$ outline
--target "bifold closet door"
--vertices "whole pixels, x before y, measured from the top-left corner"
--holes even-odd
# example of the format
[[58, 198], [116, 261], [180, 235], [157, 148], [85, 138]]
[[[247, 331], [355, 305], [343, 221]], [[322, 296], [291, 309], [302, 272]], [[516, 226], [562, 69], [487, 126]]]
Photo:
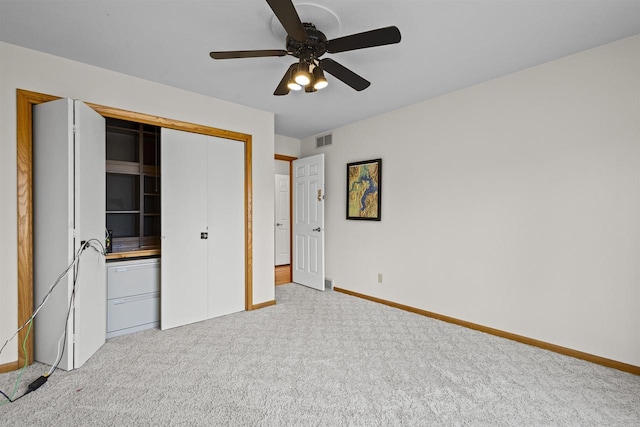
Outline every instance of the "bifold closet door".
[[[82, 102], [66, 98], [33, 106], [34, 252], [34, 301], [36, 305], [43, 301], [51, 287], [71, 263], [84, 242], [93, 239], [104, 243], [105, 229], [105, 119]], [[34, 344], [35, 360], [53, 366], [59, 358], [59, 368], [67, 370], [81, 367], [105, 342], [106, 330], [106, 276], [103, 256], [91, 248], [82, 253], [79, 262], [60, 281], [35, 319]], [[69, 307], [73, 294], [73, 306]]]
[[163, 128], [161, 137], [162, 151], [161, 167], [163, 180], [161, 206], [162, 226], [161, 301], [161, 328], [166, 329], [244, 310], [245, 269], [244, 262], [244, 143], [215, 137]]

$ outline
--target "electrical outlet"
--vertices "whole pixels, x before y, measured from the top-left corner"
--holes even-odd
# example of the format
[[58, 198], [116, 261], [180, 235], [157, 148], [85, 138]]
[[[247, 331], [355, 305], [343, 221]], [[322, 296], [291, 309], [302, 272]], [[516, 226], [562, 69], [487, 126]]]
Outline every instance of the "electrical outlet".
[[383, 277], [382, 273], [378, 273], [378, 283], [383, 283]]

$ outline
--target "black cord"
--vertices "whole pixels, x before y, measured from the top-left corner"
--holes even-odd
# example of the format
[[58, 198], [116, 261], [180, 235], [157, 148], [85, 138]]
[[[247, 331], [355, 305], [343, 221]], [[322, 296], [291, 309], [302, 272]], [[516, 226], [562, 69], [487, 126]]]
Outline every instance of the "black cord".
[[9, 402], [13, 402], [14, 400], [13, 401], [10, 397], [0, 390], [0, 394], [2, 394]]
[[20, 399], [31, 392], [31, 390], [28, 390], [23, 393], [23, 394], [12, 400], [12, 399], [3, 392], [1, 390], [0, 392], [8, 401], [9, 403], [13, 403]]
[[35, 380], [31, 383], [29, 385], [27, 389], [23, 394], [12, 400], [12, 399], [3, 392], [1, 390], [0, 393], [11, 403], [12, 403], [20, 399], [30, 393], [36, 390], [46, 383], [48, 379], [46, 376], [40, 376]]
[[[49, 376], [50, 376], [56, 371], [64, 353], [66, 346], [66, 342], [70, 312], [75, 300], [76, 288], [80, 267], [80, 256], [87, 248], [92, 247], [90, 242], [95, 241], [100, 245], [101, 251], [93, 247], [96, 251], [103, 255], [106, 253], [102, 242], [96, 239], [90, 239], [87, 241], [82, 242], [82, 245], [77, 254], [77, 256], [72, 263], [49, 291], [40, 305], [44, 305], [49, 294], [53, 293], [53, 290], [68, 271], [73, 263], [77, 263], [74, 274], [71, 298], [65, 322], [62, 350], [50, 374], [41, 376], [29, 384], [28, 388], [23, 394], [12, 400], [7, 394], [0, 390], [0, 393], [6, 398], [8, 402], [12, 403], [20, 399], [26, 395], [34, 391], [45, 383], [47, 382]], [[30, 319], [25, 324], [25, 325], [34, 318], [36, 313], [34, 313]]]
[[6, 398], [8, 402], [12, 403], [15, 402], [31, 392], [35, 390], [29, 389], [27, 389], [23, 394], [19, 396], [12, 400], [9, 396], [4, 393], [5, 392], [0, 391], [0, 395], [1, 394]]

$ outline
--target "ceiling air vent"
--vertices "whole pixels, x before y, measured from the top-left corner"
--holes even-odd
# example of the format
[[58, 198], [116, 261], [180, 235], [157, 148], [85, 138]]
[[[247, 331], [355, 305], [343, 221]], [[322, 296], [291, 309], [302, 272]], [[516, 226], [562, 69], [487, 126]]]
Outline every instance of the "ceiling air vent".
[[332, 134], [328, 134], [322, 136], [316, 137], [316, 148], [320, 148], [324, 146], [332, 145]]

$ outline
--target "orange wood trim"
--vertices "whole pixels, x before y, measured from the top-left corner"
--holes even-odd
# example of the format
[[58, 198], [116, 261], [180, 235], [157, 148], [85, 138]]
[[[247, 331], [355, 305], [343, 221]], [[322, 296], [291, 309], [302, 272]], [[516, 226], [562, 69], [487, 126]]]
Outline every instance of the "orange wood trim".
[[139, 250], [123, 252], [117, 252], [109, 253], [105, 256], [107, 260], [117, 260], [121, 259], [134, 258], [156, 256], [161, 256], [161, 249], [150, 249], [148, 250]]
[[[291, 220], [293, 217], [293, 185], [292, 187], [293, 179], [293, 161], [298, 159], [296, 157], [278, 154], [274, 155], [275, 160], [289, 161], [290, 190], [290, 210], [289, 215], [290, 221], [290, 249], [289, 272], [289, 277], [292, 281], [293, 251], [293, 228], [291, 225]], [[276, 281], [276, 285], [281, 284]]]
[[87, 102], [86, 104], [104, 117], [108, 117], [138, 122], [166, 128], [207, 135], [244, 142], [246, 143], [247, 139], [250, 135], [242, 133], [201, 125], [142, 113], [134, 112]]
[[[33, 311], [33, 209], [32, 205], [33, 193], [32, 123], [32, 106], [40, 103], [59, 99], [59, 97], [17, 89], [16, 103], [17, 157], [17, 226], [18, 286], [17, 292], [18, 300], [18, 327], [22, 326], [29, 318]], [[33, 335], [29, 335], [26, 344], [28, 365], [33, 362]], [[17, 342], [24, 342], [27, 329], [23, 328], [18, 335]], [[24, 355], [19, 352], [17, 366], [23, 365], [25, 361]]]
[[276, 305], [276, 301], [274, 300], [270, 300], [272, 301], [268, 301], [254, 305], [253, 305], [252, 309], [255, 310], [260, 309], [271, 306]]
[[252, 238], [253, 228], [252, 230], [253, 217], [252, 180], [252, 135], [245, 135], [245, 200], [245, 310], [248, 311], [254, 309], [253, 302], [253, 260], [252, 256], [253, 252]]
[[[32, 106], [62, 98], [57, 96], [17, 89], [17, 149], [18, 247], [18, 327], [25, 323], [33, 311], [33, 206], [32, 194], [33, 190], [32, 129]], [[110, 117], [195, 133], [239, 141], [245, 144], [245, 310], [253, 309], [252, 282], [253, 273], [252, 262], [252, 166], [252, 135], [139, 113], [95, 104], [86, 103], [104, 117]], [[33, 363], [33, 334], [27, 340], [28, 364]], [[26, 332], [26, 327], [18, 334], [18, 342], [23, 342]], [[19, 354], [17, 366], [23, 366], [24, 356]], [[14, 366], [10, 363], [2, 366]]]
[[352, 291], [340, 288], [334, 288], [335, 291], [375, 302], [406, 311], [443, 321], [511, 340], [536, 347], [597, 364], [616, 369], [636, 375], [640, 375], [640, 366], [636, 366], [590, 354], [538, 340], [515, 334], [492, 328], [454, 318], [386, 300]]
[[297, 159], [297, 157], [290, 156], [278, 154], [275, 154], [275, 160], [279, 160], [291, 162]]
[[19, 362], [15, 361], [17, 362], [12, 362], [0, 365], [0, 373], [4, 373], [14, 371], [20, 368], [24, 363], [24, 361], [22, 365]]
[[289, 215], [290, 223], [289, 221], [290, 229], [290, 247], [289, 274], [290, 282], [293, 281], [293, 251], [294, 247], [293, 242], [293, 196], [294, 189], [293, 188], [293, 182], [294, 178], [293, 173], [293, 161], [297, 159], [293, 158], [289, 162], [289, 170], [290, 182], [289, 180], [290, 188], [290, 198], [289, 202], [290, 210]]

